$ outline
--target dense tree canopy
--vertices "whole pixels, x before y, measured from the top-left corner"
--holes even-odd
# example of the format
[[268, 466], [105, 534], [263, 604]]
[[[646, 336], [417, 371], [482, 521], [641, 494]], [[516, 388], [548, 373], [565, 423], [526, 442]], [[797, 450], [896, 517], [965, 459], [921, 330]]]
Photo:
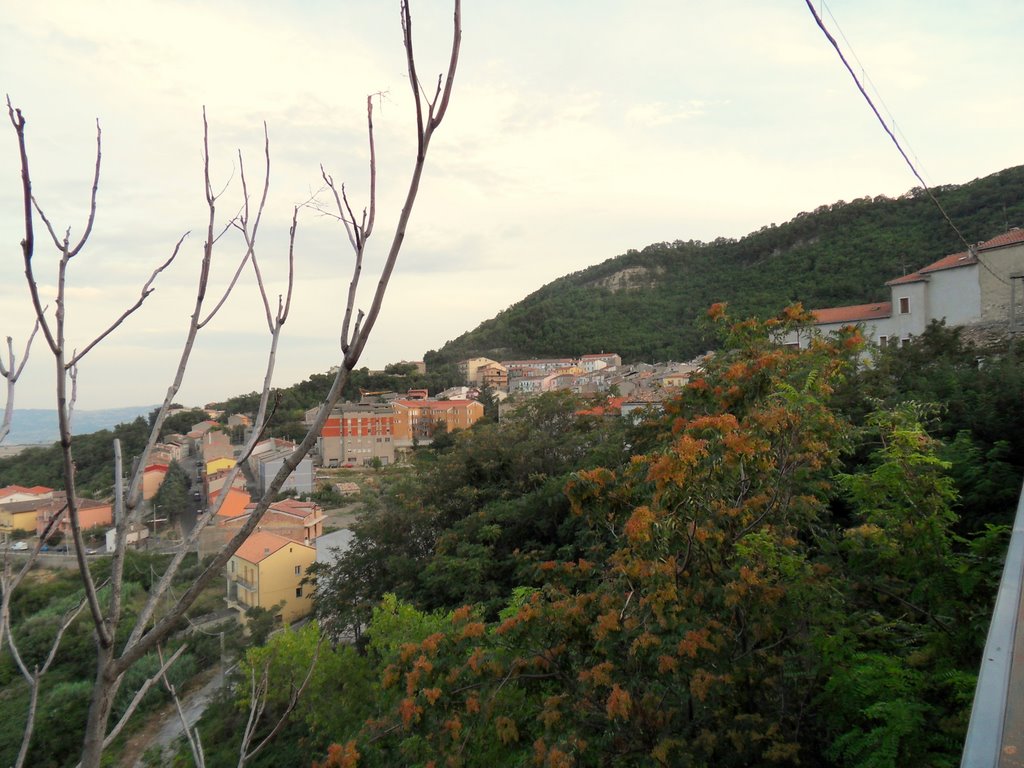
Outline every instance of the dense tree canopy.
[[[1000, 470], [979, 482], [977, 453], [1006, 439], [1006, 434], [963, 431], [953, 408], [936, 409], [914, 399], [928, 394], [922, 379], [909, 386], [915, 355], [928, 348], [932, 366], [960, 370], [965, 394], [1000, 368], [957, 363], [961, 343], [937, 327], [916, 352], [895, 350], [868, 368], [859, 365], [861, 341], [854, 331], [798, 351], [774, 345], [774, 333], [807, 317], [792, 309], [777, 321], [729, 323], [718, 306], [712, 318], [723, 331], [723, 350], [660, 417], [616, 433], [588, 425], [567, 408], [522, 420], [467, 434], [388, 493], [360, 528], [355, 551], [317, 584], [321, 621], [351, 627], [355, 592], [364, 609], [373, 715], [364, 721], [336, 724], [327, 765], [807, 765], [864, 766], [956, 765], [1006, 532], [964, 506], [958, 483], [983, 503], [1015, 493], [1021, 471], [1004, 453]], [[533, 466], [545, 434], [558, 435], [566, 457], [554, 473]]]
[[[111, 494], [114, 483], [113, 472], [113, 439], [120, 439], [125, 462], [128, 468], [132, 459], [142, 454], [148, 435], [148, 427], [145, 419], [140, 417], [131, 422], [117, 425], [113, 430], [104, 430], [75, 437], [76, 480], [79, 492], [85, 496], [95, 498], [105, 498]], [[63, 488], [61, 455], [59, 445], [55, 444], [50, 446], [28, 448], [13, 456], [0, 459], [0, 486], [14, 484], [26, 486], [41, 485], [57, 489]]]

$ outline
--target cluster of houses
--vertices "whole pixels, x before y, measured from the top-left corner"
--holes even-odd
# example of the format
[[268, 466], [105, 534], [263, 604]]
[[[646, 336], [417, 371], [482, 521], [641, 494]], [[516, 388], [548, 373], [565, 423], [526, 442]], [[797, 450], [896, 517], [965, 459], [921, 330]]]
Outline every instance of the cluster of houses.
[[698, 363], [672, 363], [623, 365], [620, 355], [613, 353], [586, 354], [578, 358], [554, 358], [496, 361], [481, 357], [464, 360], [458, 363], [459, 370], [466, 383], [478, 387], [490, 387], [502, 396], [521, 394], [529, 395], [560, 390], [583, 394], [599, 394], [617, 390], [619, 395], [628, 397], [634, 393], [655, 391], [664, 388], [677, 388], [685, 384], [692, 372], [698, 367]]
[[[70, 520], [66, 514], [67, 500], [66, 493], [42, 486], [25, 487], [17, 485], [10, 485], [0, 489], [0, 538], [6, 543], [19, 532], [37, 536], [46, 535], [55, 540], [70, 534]], [[108, 502], [103, 502], [80, 498], [77, 502], [80, 527], [86, 529], [109, 526], [113, 520], [112, 505]]]
[[[270, 505], [254, 532], [248, 536], [229, 561], [226, 568], [226, 598], [229, 606], [238, 610], [242, 621], [250, 608], [277, 609], [276, 619], [288, 624], [308, 615], [312, 607], [309, 591], [302, 583], [311, 564], [316, 561], [316, 541], [323, 533], [324, 513], [315, 502], [285, 498]], [[199, 555], [204, 556], [218, 552], [250, 518], [257, 507], [252, 495], [262, 496], [296, 446], [294, 442], [280, 438], [268, 438], [257, 443], [242, 464], [237, 463], [239, 447], [231, 443], [231, 435], [237, 431], [244, 435], [251, 423], [245, 415], [231, 415], [225, 427], [211, 419], [195, 425], [186, 437], [196, 458], [198, 489], [194, 492], [197, 502], [205, 498], [207, 507], [215, 511], [210, 524], [199, 533]], [[313, 457], [306, 456], [288, 476], [279, 490], [299, 496], [311, 494], [314, 489]]]
[[[344, 402], [335, 407], [321, 431], [317, 441], [316, 460], [325, 467], [383, 466], [403, 461], [418, 445], [430, 445], [436, 435], [469, 428], [484, 416], [484, 406], [478, 399], [486, 387], [497, 400], [504, 402], [511, 395], [522, 397], [560, 390], [583, 394], [614, 394], [623, 405], [637, 407], [658, 401], [682, 387], [699, 367], [699, 362], [623, 365], [619, 354], [600, 353], [581, 357], [499, 361], [479, 357], [461, 361], [458, 365], [464, 384], [430, 396], [426, 390], [413, 389], [404, 394], [389, 392], [367, 392], [356, 402]], [[317, 409], [306, 412], [306, 424], [312, 424]]]
[[[601, 352], [580, 357], [497, 361], [477, 356], [458, 363], [464, 384], [431, 397], [425, 389], [404, 393], [364, 393], [359, 402], [344, 402], [335, 407], [321, 430], [314, 454], [303, 458], [281, 489], [301, 497], [314, 492], [315, 465], [327, 467], [381, 466], [400, 462], [419, 445], [428, 445], [440, 433], [470, 428], [485, 415], [479, 396], [485, 388], [500, 402], [557, 390], [609, 396], [591, 412], [598, 415], [625, 415], [679, 392], [702, 362], [623, 365], [618, 354]], [[1024, 230], [1014, 229], [960, 253], [949, 255], [912, 273], [888, 281], [889, 301], [812, 310], [817, 331], [827, 332], [856, 323], [875, 344], [904, 343], [937, 319], [956, 326], [1018, 325], [1024, 286]], [[258, 443], [241, 466], [236, 466], [237, 448], [230, 435], [245, 434], [251, 426], [245, 415], [232, 415], [222, 424], [211, 419], [194, 425], [188, 434], [171, 436], [153, 450], [142, 476], [142, 498], [152, 502], [172, 463], [194, 457], [196, 469], [194, 500], [217, 512], [200, 536], [200, 555], [219, 551], [256, 510], [250, 491], [261, 496], [296, 444], [272, 437]], [[288, 498], [270, 505], [259, 525], [227, 563], [227, 602], [242, 614], [252, 607], [280, 608], [279, 619], [288, 623], [309, 614], [312, 605], [303, 579], [316, 558], [316, 541], [323, 535], [324, 513], [316, 503]], [[69, 532], [64, 493], [49, 488], [11, 485], [0, 489], [0, 542], [19, 534], [66, 536]], [[105, 529], [113, 524], [111, 503], [79, 498], [79, 519], [83, 529]], [[809, 328], [791, 332], [782, 343], [806, 347], [812, 335]], [[131, 544], [145, 542], [149, 528], [134, 523], [128, 532]], [[315, 409], [306, 414], [307, 425], [313, 422]], [[107, 548], [114, 547], [110, 530]]]

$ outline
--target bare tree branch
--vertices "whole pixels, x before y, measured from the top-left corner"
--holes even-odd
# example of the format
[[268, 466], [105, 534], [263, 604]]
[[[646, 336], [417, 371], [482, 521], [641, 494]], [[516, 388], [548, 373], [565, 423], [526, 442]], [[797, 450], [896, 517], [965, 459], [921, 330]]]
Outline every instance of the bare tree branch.
[[266, 160], [263, 192], [251, 233], [249, 229], [249, 195], [242, 154], [239, 150], [239, 169], [243, 192], [243, 203], [241, 213], [230, 223], [242, 232], [247, 248], [221, 298], [200, 325], [204, 326], [216, 315], [232, 292], [247, 262], [252, 259], [258, 285], [263, 301], [268, 326], [272, 331], [273, 325], [271, 320], [269, 304], [255, 256], [255, 243], [257, 232], [263, 213], [269, 190], [270, 168], [269, 135], [267, 127], [264, 122], [264, 153]]
[[[205, 768], [205, 756], [199, 738], [198, 728], [193, 729], [188, 722], [175, 687], [169, 681], [165, 673], [160, 676], [164, 685], [175, 703], [176, 709], [197, 768]], [[162, 664], [163, 660], [162, 649], [158, 649], [159, 657]]]
[[131, 315], [140, 308], [149, 295], [155, 290], [152, 286], [159, 274], [169, 267], [177, 256], [186, 232], [177, 243], [170, 257], [155, 269], [141, 289], [139, 297], [136, 302], [122, 313], [108, 328], [86, 345], [82, 351], [74, 354], [70, 361], [66, 362], [66, 368], [70, 368], [78, 364], [85, 355], [114, 331]]
[[57, 353], [57, 343], [45, 319], [44, 311], [37, 285], [34, 278], [32, 261], [34, 256], [34, 232], [31, 177], [30, 175], [25, 130], [26, 122], [20, 109], [14, 109], [8, 95], [7, 102], [9, 118], [15, 129], [18, 140], [21, 165], [25, 236], [21, 242], [27, 282], [37, 321], [39, 322], [51, 351]]
[[3, 418], [0, 424], [0, 444], [8, 436], [13, 417], [16, 385], [19, 378], [29, 357], [32, 343], [39, 328], [39, 323], [37, 319], [28, 340], [20, 364], [16, 363], [12, 337], [8, 336], [6, 340], [8, 349], [8, 363], [5, 367], [2, 357], [0, 357], [0, 377], [6, 380], [6, 398]]
[[[122, 584], [127, 523], [138, 515], [142, 473], [182, 381], [199, 331], [212, 320], [232, 292], [247, 261], [251, 259], [270, 334], [264, 382], [252, 433], [241, 454], [248, 457], [267, 427], [273, 377], [283, 325], [288, 319], [293, 294], [298, 207], [294, 209], [289, 233], [287, 289], [279, 293], [276, 315], [270, 311], [269, 291], [256, 256], [256, 243], [269, 188], [269, 138], [264, 126], [264, 150], [267, 162], [263, 193], [256, 211], [252, 212], [244, 166], [239, 155], [244, 200], [239, 212], [227, 224], [217, 225], [218, 196], [212, 187], [208, 120], [203, 109], [203, 179], [208, 218], [195, 298], [175, 376], [157, 413], [144, 450], [125, 489], [119, 445], [115, 449], [115, 550], [112, 571], [111, 601], [102, 607], [85, 558], [76, 491], [71, 425], [76, 394], [77, 364], [132, 314], [151, 291], [154, 278], [169, 265], [183, 244], [180, 239], [170, 260], [156, 270], [141, 290], [141, 299], [79, 353], [66, 354], [68, 262], [82, 251], [94, 225], [101, 154], [98, 148], [89, 219], [82, 239], [72, 247], [69, 233], [59, 239], [32, 196], [23, 116], [8, 102], [8, 113], [20, 144], [26, 233], [22, 245], [26, 279], [37, 321], [50, 348], [57, 373], [56, 392], [68, 516], [85, 597], [82, 606], [88, 606], [96, 634], [96, 675], [83, 744], [81, 763], [91, 768], [98, 765], [104, 748], [119, 734], [144, 693], [141, 689], [131, 707], [108, 734], [107, 729], [115, 698], [126, 672], [147, 653], [158, 650], [201, 593], [220, 573], [229, 559], [256, 528], [280, 489], [312, 448], [360, 356], [382, 306], [383, 297], [401, 249], [422, 176], [426, 150], [445, 110], [452, 86], [461, 38], [461, 3], [455, 0], [454, 29], [449, 73], [438, 79], [438, 88], [425, 113], [413, 53], [411, 18], [407, 2], [401, 2], [404, 47], [415, 100], [417, 131], [416, 162], [391, 244], [368, 311], [356, 308], [356, 294], [367, 242], [373, 230], [376, 211], [376, 166], [371, 97], [366, 101], [370, 152], [370, 201], [358, 221], [343, 186], [340, 195], [329, 176], [324, 172], [356, 257], [344, 315], [342, 360], [306, 435], [286, 458], [248, 518], [227, 543], [168, 608], [165, 600], [186, 556], [218, 509], [211, 504], [172, 556], [171, 561], [152, 588], [125, 643], [114, 643], [123, 608]], [[60, 252], [53, 323], [45, 316], [34, 273], [34, 214], [44, 221]], [[206, 304], [215, 244], [232, 228], [241, 231], [245, 250], [223, 296], [208, 313]], [[9, 563], [4, 570], [4, 599], [9, 607], [9, 587], [14, 580]], [[256, 749], [243, 751], [242, 762], [254, 755], [280, 730], [280, 723]], [[142, 688], [151, 687], [183, 649], [179, 649]], [[305, 681], [294, 693], [286, 715], [291, 712], [312, 674], [312, 665]], [[11, 641], [9, 623], [0, 622], [0, 630]]]
[[187, 648], [187, 644], [183, 644], [164, 662], [161, 655], [162, 664], [157, 672], [146, 680], [136, 693], [120, 719], [103, 741], [103, 746], [107, 747], [116, 739], [138, 707], [142, 700], [154, 684], [165, 677], [167, 671]]

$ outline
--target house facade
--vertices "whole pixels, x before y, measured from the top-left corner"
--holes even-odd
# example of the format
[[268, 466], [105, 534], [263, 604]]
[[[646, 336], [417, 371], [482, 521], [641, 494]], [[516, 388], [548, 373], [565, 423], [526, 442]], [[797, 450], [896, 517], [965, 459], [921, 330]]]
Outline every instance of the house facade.
[[[932, 321], [942, 321], [951, 326], [968, 326], [978, 324], [1020, 324], [1024, 296], [1024, 230], [1016, 228], [973, 247], [969, 251], [948, 255], [910, 274], [886, 282], [890, 295], [889, 301], [858, 305], [811, 310], [817, 331], [830, 332], [852, 324], [860, 325], [868, 340], [878, 345], [901, 344], [922, 333]], [[788, 333], [784, 343], [807, 347], [812, 334], [804, 329]]]
[[142, 479], [142, 485], [143, 499], [148, 501], [152, 499], [162, 485], [168, 471], [169, 465], [165, 463], [151, 463], [145, 467]]
[[324, 466], [362, 466], [370, 464], [376, 459], [382, 464], [392, 464], [395, 460], [393, 436], [394, 408], [389, 404], [370, 402], [351, 403], [347, 402], [337, 407], [325, 423], [318, 441], [318, 452]]
[[484, 406], [476, 400], [446, 400], [427, 399], [423, 400], [397, 400], [393, 402], [394, 410], [393, 435], [396, 448], [409, 448], [416, 444], [429, 444], [433, 439], [435, 432], [442, 428], [448, 432], [467, 429], [483, 417]]
[[280, 620], [287, 625], [312, 613], [311, 588], [301, 582], [316, 558], [316, 548], [267, 531], [257, 531], [247, 538], [227, 563], [227, 603], [238, 610], [244, 619], [245, 611], [253, 607], [261, 607], [268, 610], [281, 605]]
[[[265, 492], [275, 476], [282, 468], [286, 459], [294, 451], [294, 446], [263, 453], [259, 455], [255, 475], [260, 493]], [[314, 490], [313, 477], [313, 465], [311, 457], [307, 455], [303, 458], [292, 472], [287, 477], [278, 492], [284, 493], [293, 491], [299, 494], [309, 494]]]
[[[61, 514], [65, 509], [67, 498], [65, 492], [59, 491], [53, 493], [52, 499], [48, 500], [45, 506], [39, 507], [36, 519], [36, 533], [41, 536], [50, 525], [52, 520], [59, 515], [60, 519], [51, 530], [50, 535], [57, 533], [67, 536], [71, 534], [71, 524], [68, 514]], [[77, 503], [79, 527], [84, 531], [101, 526], [110, 526], [113, 522], [113, 508], [111, 503], [79, 498]]]

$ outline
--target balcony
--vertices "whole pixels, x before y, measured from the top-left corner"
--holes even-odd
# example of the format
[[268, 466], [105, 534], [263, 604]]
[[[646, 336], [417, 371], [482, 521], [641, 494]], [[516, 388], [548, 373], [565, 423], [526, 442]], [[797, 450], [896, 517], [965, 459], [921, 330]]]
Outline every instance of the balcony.
[[985, 647], [961, 764], [961, 768], [1008, 768], [1024, 765], [1024, 602], [1020, 599], [1024, 586], [1024, 491], [1022, 491]]
[[257, 585], [239, 577], [233, 575], [232, 579], [232, 583], [238, 587], [247, 591], [255, 593], [257, 590]]

